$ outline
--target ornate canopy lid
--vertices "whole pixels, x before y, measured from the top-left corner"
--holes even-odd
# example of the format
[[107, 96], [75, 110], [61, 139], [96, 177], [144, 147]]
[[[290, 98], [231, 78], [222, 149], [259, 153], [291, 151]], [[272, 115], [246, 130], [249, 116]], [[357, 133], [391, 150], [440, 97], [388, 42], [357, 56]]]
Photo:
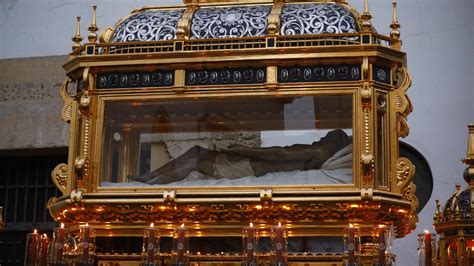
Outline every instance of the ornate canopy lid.
[[434, 219], [435, 219], [435, 223], [457, 220], [468, 220], [473, 221], [472, 205], [473, 201], [472, 197], [474, 186], [474, 124], [468, 124], [468, 145], [466, 159], [462, 160], [467, 166], [463, 176], [465, 180], [469, 185], [469, 187], [461, 191], [461, 185], [456, 185], [456, 190], [452, 196], [447, 201], [442, 212], [439, 209], [438, 199], [437, 202], [437, 207]]
[[456, 190], [452, 196], [448, 199], [443, 210], [441, 221], [445, 222], [453, 220], [470, 220], [473, 218], [471, 210], [471, 199], [472, 195], [471, 193], [471, 189], [469, 188], [462, 190], [460, 185], [456, 185]]
[[359, 15], [352, 9], [341, 1], [333, 2], [320, 1], [314, 2], [285, 3], [262, 1], [258, 3], [236, 3], [213, 3], [209, 4], [193, 3], [188, 3], [186, 7], [153, 8], [149, 7], [136, 10], [130, 15], [116, 24], [112, 31], [109, 42], [157, 41], [176, 39], [181, 25], [185, 25], [188, 30], [186, 38], [193, 39], [224, 38], [257, 37], [268, 35], [270, 22], [274, 16], [278, 17], [279, 26], [276, 32], [283, 36], [313, 34], [338, 33], [354, 33], [359, 31], [360, 27], [358, 20]]

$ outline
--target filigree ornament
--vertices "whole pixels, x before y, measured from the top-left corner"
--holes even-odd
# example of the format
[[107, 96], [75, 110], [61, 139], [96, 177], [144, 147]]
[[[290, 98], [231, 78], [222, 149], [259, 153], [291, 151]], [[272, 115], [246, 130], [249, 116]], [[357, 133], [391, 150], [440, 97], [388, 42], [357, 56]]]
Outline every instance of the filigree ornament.
[[280, 35], [314, 34], [337, 33], [353, 33], [357, 32], [356, 22], [351, 12], [341, 5], [326, 3], [313, 3], [309, 4], [288, 4], [283, 7], [281, 18], [281, 24]]
[[182, 16], [185, 10], [183, 9], [179, 9], [175, 10], [154, 10], [144, 11], [133, 15], [128, 18], [118, 26], [113, 35], [111, 41], [115, 42], [150, 41], [171, 40], [176, 38], [177, 29], [178, 25], [178, 21]]
[[[204, 204], [195, 203], [171, 205], [160, 203], [144, 203], [147, 201], [140, 201], [125, 203], [93, 203], [82, 200], [82, 191], [71, 191], [70, 201], [74, 204], [69, 206], [55, 200], [48, 205], [54, 217], [59, 218], [66, 223], [73, 223], [89, 221], [94, 221], [99, 223], [110, 222], [121, 224], [136, 225], [153, 222], [157, 225], [164, 225], [178, 221], [198, 222], [207, 224], [224, 223], [245, 223], [252, 221], [282, 220], [293, 223], [299, 223], [309, 225], [324, 222], [337, 224], [342, 221], [357, 220], [373, 220], [379, 217], [390, 217], [402, 236], [410, 231], [403, 228], [407, 223], [402, 221], [408, 218], [406, 213], [399, 212], [400, 207], [389, 204], [383, 205], [369, 200], [355, 206], [350, 202], [339, 202], [335, 204], [316, 203], [304, 204], [291, 204], [275, 202], [267, 205], [261, 204], [257, 205], [249, 203]], [[372, 195], [372, 189], [367, 189], [368, 193]]]
[[395, 105], [397, 117], [397, 125], [398, 133], [400, 137], [404, 137], [408, 136], [409, 132], [409, 126], [407, 120], [407, 116], [413, 111], [412, 105], [410, 100], [406, 94], [406, 92], [411, 85], [411, 79], [409, 74], [405, 67], [399, 69], [399, 74], [404, 78], [400, 85], [395, 91]]
[[60, 91], [61, 98], [63, 99], [64, 103], [64, 105], [61, 112], [61, 117], [64, 122], [69, 123], [70, 123], [72, 114], [72, 102], [74, 101], [74, 97], [69, 95], [68, 92], [68, 87], [71, 82], [72, 84], [72, 80], [68, 78], [66, 78], [62, 84]]
[[51, 175], [53, 182], [56, 186], [61, 192], [65, 193], [65, 192], [67, 188], [67, 181], [68, 175], [67, 177], [68, 168], [67, 164], [63, 163], [61, 163], [56, 166], [52, 172]]
[[267, 33], [268, 17], [271, 10], [271, 6], [241, 6], [239, 7], [211, 8], [202, 8], [196, 11], [193, 17], [191, 28], [191, 39], [218, 38], [227, 38], [250, 37], [266, 35]]
[[404, 138], [409, 135], [409, 127], [407, 119], [403, 116], [399, 116], [397, 121], [398, 123], [397, 127], [399, 135], [399, 136]]
[[412, 181], [414, 177], [415, 171], [415, 167], [411, 162], [409, 159], [402, 157], [397, 160], [396, 166], [397, 168], [396, 175], [397, 173], [397, 185], [403, 193], [404, 193], [406, 189], [410, 184]]

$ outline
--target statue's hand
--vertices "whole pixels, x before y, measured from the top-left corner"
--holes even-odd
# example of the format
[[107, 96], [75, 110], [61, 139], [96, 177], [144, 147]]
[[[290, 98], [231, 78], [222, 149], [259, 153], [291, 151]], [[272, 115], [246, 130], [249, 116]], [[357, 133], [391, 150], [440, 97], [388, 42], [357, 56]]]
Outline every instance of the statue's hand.
[[231, 144], [233, 145], [229, 145], [227, 148], [221, 149], [221, 153], [222, 152], [226, 154], [237, 154], [242, 153], [242, 152], [247, 150], [247, 148], [243, 146], [236, 144]]

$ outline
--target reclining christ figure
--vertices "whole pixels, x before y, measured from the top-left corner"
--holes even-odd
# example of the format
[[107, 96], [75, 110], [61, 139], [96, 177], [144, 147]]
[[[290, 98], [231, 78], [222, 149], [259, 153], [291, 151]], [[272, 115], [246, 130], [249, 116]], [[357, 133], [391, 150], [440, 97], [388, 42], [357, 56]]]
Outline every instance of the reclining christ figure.
[[198, 171], [209, 177], [234, 179], [249, 176], [259, 177], [272, 172], [302, 170], [320, 169], [324, 162], [341, 149], [352, 143], [351, 138], [343, 130], [337, 129], [330, 132], [318, 141], [311, 144], [296, 144], [291, 146], [281, 147], [251, 148], [238, 145], [234, 145], [220, 151], [210, 150], [199, 146], [195, 146], [176, 158], [157, 169], [151, 172], [138, 176], [129, 176], [130, 179], [149, 184], [167, 184], [183, 180], [193, 171]]

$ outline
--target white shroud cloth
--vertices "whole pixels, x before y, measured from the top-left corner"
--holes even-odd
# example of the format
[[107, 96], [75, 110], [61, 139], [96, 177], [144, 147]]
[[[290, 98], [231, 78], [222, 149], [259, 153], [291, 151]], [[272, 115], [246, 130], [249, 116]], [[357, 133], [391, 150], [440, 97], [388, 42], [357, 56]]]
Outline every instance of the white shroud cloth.
[[112, 186], [116, 187], [119, 186], [123, 187], [136, 186], [222, 186], [259, 186], [264, 185], [268, 186], [279, 185], [312, 185], [335, 184], [348, 184], [352, 183], [352, 144], [338, 151], [324, 163], [320, 169], [308, 170], [302, 170], [283, 172], [272, 172], [259, 177], [251, 176], [243, 177], [234, 179], [207, 177], [196, 171], [190, 173], [188, 177], [181, 181], [175, 182], [169, 184], [151, 185], [139, 182], [122, 183], [102, 182], [101, 185], [108, 187]]

